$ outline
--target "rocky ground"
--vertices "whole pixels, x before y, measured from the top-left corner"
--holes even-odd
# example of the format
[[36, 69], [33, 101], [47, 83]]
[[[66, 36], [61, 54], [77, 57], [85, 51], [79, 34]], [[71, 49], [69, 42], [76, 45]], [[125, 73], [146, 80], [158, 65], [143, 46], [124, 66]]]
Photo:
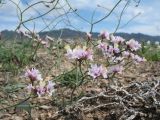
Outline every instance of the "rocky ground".
[[[160, 62], [147, 62], [140, 65], [135, 65], [133, 66], [120, 76], [117, 76], [117, 86], [114, 85], [110, 87], [102, 86], [108, 82], [104, 81], [100, 81], [98, 84], [94, 82], [89, 84], [87, 84], [75, 91], [75, 94], [79, 94], [79, 91], [83, 91], [83, 97], [76, 102], [66, 105], [62, 98], [62, 94], [66, 100], [72, 91], [58, 88], [56, 94], [60, 98], [52, 98], [52, 100], [47, 98], [38, 99], [34, 98], [24, 101], [25, 97], [25, 90], [23, 89], [26, 83], [23, 77], [23, 72], [18, 76], [13, 76], [9, 73], [1, 73], [0, 84], [0, 119], [5, 120], [21, 120], [30, 119], [30, 115], [33, 120], [96, 120], [156, 120], [160, 120], [160, 110], [159, 108], [160, 96], [158, 93], [160, 89], [160, 83], [159, 85], [160, 77]], [[38, 63], [33, 65], [43, 71], [43, 76], [45, 76], [45, 79], [51, 79], [58, 75], [60, 72], [70, 68], [71, 65], [63, 60], [63, 67], [55, 69], [54, 62], [55, 62], [54, 57], [47, 57], [41, 53], [41, 58]], [[16, 105], [19, 101], [23, 101], [21, 106]], [[65, 104], [64, 107], [60, 104]], [[59, 101], [59, 103], [56, 102]]]

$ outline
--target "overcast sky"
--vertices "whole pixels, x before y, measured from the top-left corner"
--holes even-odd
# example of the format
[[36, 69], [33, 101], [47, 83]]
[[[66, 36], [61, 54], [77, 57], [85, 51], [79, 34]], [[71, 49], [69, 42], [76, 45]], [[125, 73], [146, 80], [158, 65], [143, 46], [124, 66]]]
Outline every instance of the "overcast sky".
[[[136, 7], [135, 8], [136, 4], [134, 2], [130, 3], [128, 7], [127, 6], [122, 16], [121, 21], [119, 28], [117, 32], [138, 33], [142, 33], [152, 35], [160, 35], [160, 0], [141, 0], [140, 6]], [[49, 30], [63, 28], [68, 28], [68, 27], [73, 29], [75, 28], [82, 31], [88, 32], [90, 29], [90, 24], [89, 24], [80, 18], [75, 14], [71, 13], [66, 16], [56, 18], [64, 13], [64, 10], [67, 11], [69, 7], [66, 4], [65, 0], [60, 0], [60, 3], [58, 7], [63, 6], [65, 6], [63, 10], [55, 10], [50, 13], [42, 19], [38, 19], [24, 24], [30, 29], [34, 29], [35, 26], [36, 31], [39, 31], [43, 29], [46, 31]], [[68, 0], [71, 6], [75, 9], [77, 9], [77, 13], [88, 21], [91, 21], [92, 15], [95, 10], [95, 14], [93, 17], [93, 21], [97, 21], [98, 20], [107, 14], [109, 11], [119, 0]], [[18, 24], [19, 20], [17, 16], [18, 13], [16, 7], [12, 2], [19, 3], [19, 7], [23, 10], [29, 5], [27, 4], [32, 4], [40, 0], [12, 0], [13, 2], [9, 0], [4, 0], [3, 5], [0, 5], [0, 30], [8, 29], [10, 30], [14, 30]], [[122, 0], [122, 1], [112, 14], [105, 20], [95, 25], [93, 31], [98, 32], [102, 30], [106, 30], [113, 33], [118, 23], [119, 18], [122, 10], [126, 2], [126, 0]], [[44, 4], [39, 4], [33, 8], [28, 9], [28, 11], [24, 13], [23, 21], [24, 20], [35, 17], [40, 15], [38, 14], [42, 14], [51, 9], [53, 5], [47, 4], [47, 5], [51, 6], [46, 8]], [[132, 21], [127, 24], [126, 23], [132, 19], [133, 18], [134, 18]], [[46, 24], [50, 25], [45, 29]], [[102, 7], [97, 7], [97, 5], [101, 6]], [[53, 24], [50, 24], [52, 20]], [[73, 26], [68, 26], [71, 24]], [[49, 0], [44, 0], [47, 1], [51, 1]], [[133, 17], [138, 16], [135, 18]]]

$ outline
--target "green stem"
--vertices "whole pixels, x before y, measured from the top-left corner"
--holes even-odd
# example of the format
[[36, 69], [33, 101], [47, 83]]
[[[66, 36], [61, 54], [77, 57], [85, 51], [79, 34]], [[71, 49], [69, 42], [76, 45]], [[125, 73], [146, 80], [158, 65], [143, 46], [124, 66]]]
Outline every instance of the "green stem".
[[36, 54], [40, 44], [40, 40], [37, 44], [37, 45], [31, 58], [33, 61], [33, 59]]
[[73, 95], [77, 87], [77, 86], [76, 84], [72, 90], [70, 98], [71, 104], [73, 101]]

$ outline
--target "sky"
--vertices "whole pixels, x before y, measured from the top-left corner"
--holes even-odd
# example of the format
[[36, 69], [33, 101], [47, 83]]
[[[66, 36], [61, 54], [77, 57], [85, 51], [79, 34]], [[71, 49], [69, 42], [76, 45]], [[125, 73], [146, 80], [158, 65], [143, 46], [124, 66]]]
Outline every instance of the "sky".
[[[99, 20], [109, 13], [109, 12], [115, 5], [119, 0], [68, 0], [70, 5], [76, 12], [69, 10], [69, 7], [65, 0], [59, 0], [56, 10], [53, 10], [48, 14], [38, 19], [30, 21], [24, 23], [25, 26], [31, 30], [40, 31], [45, 31], [63, 28], [69, 28], [86, 32], [89, 32], [91, 28], [91, 21], [95, 22]], [[121, 13], [125, 5], [127, 0], [123, 0], [114, 10], [111, 15], [102, 21], [98, 23], [93, 26], [93, 32], [99, 32], [105, 30], [111, 33], [115, 32], [117, 26], [120, 20], [120, 23], [117, 32], [136, 33], [141, 33], [156, 36], [160, 36], [160, 0], [142, 0], [137, 8], [137, 4], [132, 0], [125, 8], [123, 13], [121, 17]], [[14, 30], [18, 25], [20, 21], [18, 17], [20, 14], [19, 10], [16, 5], [17, 3], [22, 12], [29, 5], [31, 5], [41, 0], [2, 0], [2, 4], [0, 6], [0, 30], [4, 30], [6, 29], [10, 30]], [[50, 3], [38, 4], [30, 8], [23, 13], [23, 22], [29, 19], [34, 18], [45, 13], [51, 9], [52, 9], [55, 3], [49, 4]], [[43, 0], [48, 2], [52, 0]], [[25, 29], [23, 26], [19, 29]], [[65, 13], [69, 11], [69, 12], [70, 13]], [[137, 1], [139, 0], [134, 0]], [[63, 5], [63, 10], [62, 8]]]

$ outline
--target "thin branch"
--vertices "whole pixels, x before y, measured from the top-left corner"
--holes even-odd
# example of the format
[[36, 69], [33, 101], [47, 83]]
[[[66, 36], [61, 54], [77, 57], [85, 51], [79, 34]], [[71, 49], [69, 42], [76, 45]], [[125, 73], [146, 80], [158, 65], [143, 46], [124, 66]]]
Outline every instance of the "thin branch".
[[123, 0], [119, 0], [116, 4], [107, 15], [95, 22], [92, 24], [96, 24], [100, 22], [109, 17], [114, 10], [122, 1]]
[[119, 18], [117, 26], [114, 32], [112, 33], [116, 33], [120, 25], [123, 14], [127, 6], [129, 5], [130, 1], [128, 0], [122, 10], [120, 14], [120, 18]]

